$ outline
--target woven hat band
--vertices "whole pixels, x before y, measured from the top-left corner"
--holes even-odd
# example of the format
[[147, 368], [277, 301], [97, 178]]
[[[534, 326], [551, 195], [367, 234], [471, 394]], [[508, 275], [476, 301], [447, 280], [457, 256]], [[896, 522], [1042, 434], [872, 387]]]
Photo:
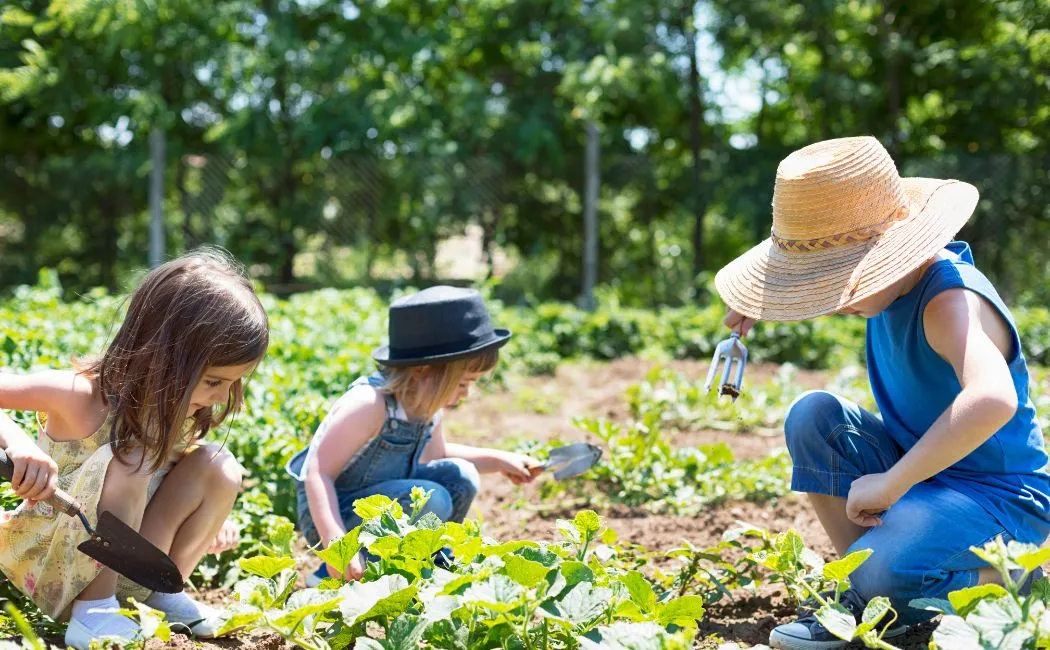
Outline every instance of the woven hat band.
[[847, 232], [813, 239], [797, 240], [783, 239], [777, 236], [775, 232], [771, 232], [771, 240], [779, 248], [787, 252], [805, 252], [828, 249], [870, 240], [882, 234], [888, 230], [896, 223], [906, 218], [910, 212], [909, 208], [905, 205], [894, 210], [888, 219], [876, 224]]

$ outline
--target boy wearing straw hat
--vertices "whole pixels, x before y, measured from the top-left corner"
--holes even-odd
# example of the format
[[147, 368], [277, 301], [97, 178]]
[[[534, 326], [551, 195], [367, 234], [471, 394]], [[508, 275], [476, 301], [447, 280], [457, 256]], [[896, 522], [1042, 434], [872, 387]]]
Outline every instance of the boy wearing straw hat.
[[[1029, 375], [1013, 318], [993, 286], [975, 266], [968, 244], [951, 241], [976, 208], [978, 191], [961, 181], [900, 177], [887, 151], [872, 137], [855, 137], [818, 142], [790, 154], [778, 167], [773, 204], [772, 236], [719, 271], [715, 286], [729, 309], [725, 324], [744, 335], [756, 320], [795, 321], [837, 312], [867, 317], [866, 354], [870, 383], [881, 418], [834, 394], [818, 390], [804, 394], [790, 408], [785, 423], [786, 442], [793, 461], [792, 490], [806, 492], [819, 520], [839, 553], [871, 548], [872, 556], [851, 576], [852, 588], [840, 600], [859, 618], [867, 600], [888, 595], [901, 617], [885, 635], [896, 635], [933, 614], [907, 606], [916, 597], [946, 597], [949, 592], [996, 580], [995, 573], [969, 550], [998, 537], [1040, 545], [1050, 533], [1050, 479], [1042, 434], [1028, 392]], [[772, 630], [771, 646], [802, 650], [841, 648], [847, 645], [809, 616]]]

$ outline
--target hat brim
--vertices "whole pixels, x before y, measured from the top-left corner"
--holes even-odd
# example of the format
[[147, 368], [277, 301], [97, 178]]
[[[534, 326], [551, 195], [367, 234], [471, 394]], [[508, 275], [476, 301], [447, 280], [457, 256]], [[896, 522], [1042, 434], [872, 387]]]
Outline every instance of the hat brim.
[[470, 348], [447, 354], [407, 358], [391, 359], [389, 345], [375, 349], [372, 356], [373, 360], [382, 365], [389, 367], [409, 367], [445, 363], [472, 356], [491, 349], [498, 349], [504, 346], [512, 336], [511, 331], [506, 329], [493, 329], [495, 338]]
[[[885, 289], [919, 267], [948, 244], [969, 219], [977, 205], [979, 194], [974, 186], [961, 181], [923, 178], [902, 178], [903, 185], [911, 205], [910, 215], [876, 238], [852, 244], [804, 252], [783, 251], [768, 238], [720, 270], [715, 277], [716, 289], [727, 306], [746, 317], [771, 321], [797, 321], [833, 313], [865, 299]], [[850, 281], [860, 265], [860, 275], [854, 283]]]

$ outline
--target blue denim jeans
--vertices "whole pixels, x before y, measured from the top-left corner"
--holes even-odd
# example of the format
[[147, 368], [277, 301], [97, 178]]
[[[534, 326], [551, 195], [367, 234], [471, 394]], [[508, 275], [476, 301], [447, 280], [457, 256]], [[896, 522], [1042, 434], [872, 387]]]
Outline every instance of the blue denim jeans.
[[[980, 546], [1000, 535], [1007, 541], [1011, 538], [1002, 525], [975, 501], [934, 478], [916, 485], [884, 514], [881, 525], [869, 529], [848, 550], [872, 549], [873, 553], [851, 577], [852, 586], [865, 601], [879, 595], [889, 597], [905, 625], [929, 619], [933, 614], [907, 607], [912, 599], [925, 597], [944, 598], [952, 591], [976, 585], [984, 563], [969, 550], [974, 546]], [[811, 391], [801, 396], [790, 408], [785, 421], [786, 442], [793, 462], [792, 490], [847, 498], [852, 481], [860, 476], [888, 471], [904, 453], [888, 435], [880, 418], [843, 398], [824, 391]]]
[[[446, 458], [419, 465], [410, 478], [385, 480], [354, 491], [337, 490], [339, 509], [347, 531], [361, 525], [362, 521], [354, 511], [354, 501], [375, 495], [381, 494], [399, 502], [408, 511], [410, 503], [410, 493], [415, 486], [432, 493], [424, 512], [431, 512], [443, 521], [463, 522], [480, 486], [480, 477], [476, 468], [471, 462], [457, 458]], [[311, 546], [316, 545], [321, 541], [309, 512], [304, 486], [300, 482], [298, 492], [299, 528]]]

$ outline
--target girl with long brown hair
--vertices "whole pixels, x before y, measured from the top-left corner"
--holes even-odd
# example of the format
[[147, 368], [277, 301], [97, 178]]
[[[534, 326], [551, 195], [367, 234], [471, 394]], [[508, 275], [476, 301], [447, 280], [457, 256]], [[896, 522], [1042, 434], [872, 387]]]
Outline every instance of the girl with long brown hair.
[[205, 554], [234, 546], [237, 536], [226, 521], [240, 488], [241, 468], [235, 458], [221, 446], [199, 442], [202, 437], [239, 410], [243, 402], [242, 383], [264, 355], [270, 341], [267, 316], [251, 285], [235, 262], [221, 252], [205, 249], [182, 256], [151, 271], [131, 294], [126, 317], [103, 355], [74, 363], [73, 369], [44, 371], [23, 375], [0, 373], [0, 409], [37, 411], [40, 430], [36, 442], [0, 410], [0, 444], [15, 467], [11, 486], [25, 501], [14, 511], [0, 513], [0, 570], [50, 617], [69, 620], [65, 642], [75, 648], [87, 648], [95, 640], [133, 641], [139, 634], [138, 625], [117, 613], [119, 597], [132, 596], [165, 613], [168, 621], [185, 627], [199, 637], [213, 636], [221, 623], [219, 613], [184, 594], [148, 593], [75, 549], [88, 535], [77, 521], [57, 515], [45, 501], [58, 486], [75, 497], [90, 520], [103, 511], [110, 511], [172, 557], [185, 579]]

